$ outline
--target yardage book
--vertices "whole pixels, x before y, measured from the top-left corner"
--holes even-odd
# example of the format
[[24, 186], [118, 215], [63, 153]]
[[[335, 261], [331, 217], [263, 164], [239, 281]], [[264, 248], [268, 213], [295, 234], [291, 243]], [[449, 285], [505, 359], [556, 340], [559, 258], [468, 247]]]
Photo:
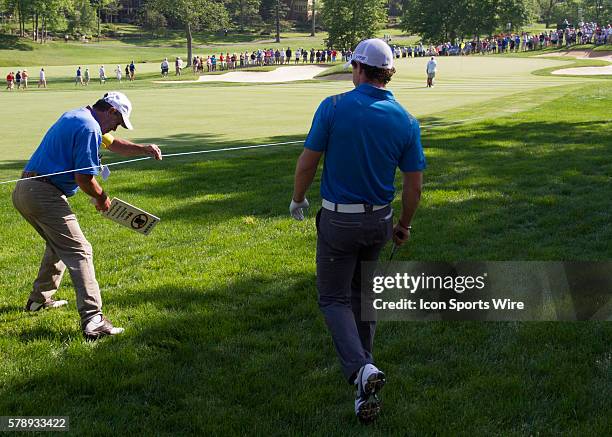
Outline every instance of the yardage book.
[[110, 209], [106, 212], [101, 213], [103, 216], [109, 219], [144, 235], [149, 235], [153, 228], [161, 219], [151, 214], [117, 198], [112, 198]]

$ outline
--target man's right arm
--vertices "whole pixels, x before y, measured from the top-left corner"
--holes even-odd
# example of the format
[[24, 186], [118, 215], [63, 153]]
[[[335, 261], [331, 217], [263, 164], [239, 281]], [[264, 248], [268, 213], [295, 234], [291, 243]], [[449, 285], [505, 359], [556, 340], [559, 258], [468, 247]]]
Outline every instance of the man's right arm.
[[93, 199], [95, 200], [95, 206], [98, 211], [104, 212], [110, 210], [110, 200], [102, 188], [93, 175], [89, 174], [81, 174], [77, 173], [75, 176], [75, 180], [83, 192], [89, 195]]
[[403, 172], [402, 210], [401, 215], [397, 225], [395, 226], [393, 238], [396, 245], [401, 245], [409, 240], [412, 219], [418, 207], [420, 201], [422, 189], [423, 174], [420, 170], [416, 172]]

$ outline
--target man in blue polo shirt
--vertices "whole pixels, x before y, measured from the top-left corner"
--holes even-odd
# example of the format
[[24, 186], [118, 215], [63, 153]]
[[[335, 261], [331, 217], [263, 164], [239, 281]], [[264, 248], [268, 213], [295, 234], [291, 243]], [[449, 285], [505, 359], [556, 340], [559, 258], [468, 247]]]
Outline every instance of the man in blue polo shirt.
[[91, 197], [98, 211], [107, 211], [110, 207], [110, 200], [95, 178], [100, 168], [99, 149], [101, 145], [113, 152], [126, 156], [149, 155], [159, 160], [162, 156], [158, 146], [153, 144], [141, 145], [119, 138], [114, 138], [108, 133], [115, 130], [120, 125], [127, 129], [133, 129], [129, 119], [132, 109], [131, 103], [124, 94], [117, 92], [109, 92], [92, 106], [81, 108], [64, 113], [49, 130], [25, 167], [22, 178], [16, 185], [13, 195], [13, 203], [22, 216], [30, 223], [46, 242], [46, 248], [40, 268], [25, 309], [29, 311], [57, 308], [67, 304], [67, 300], [55, 300], [51, 297], [56, 293], [67, 268], [71, 276], [76, 292], [77, 309], [80, 315], [83, 334], [88, 339], [96, 339], [102, 336], [120, 334], [124, 329], [115, 327], [102, 315], [102, 305], [99, 287], [95, 277], [92, 247], [83, 234], [67, 199], [75, 194], [79, 188]]
[[[422, 172], [426, 166], [420, 138], [419, 124], [394, 98], [393, 94], [385, 88], [395, 71], [391, 48], [381, 39], [368, 39], [358, 45], [351, 59], [354, 90], [324, 99], [318, 108], [296, 168], [294, 191], [289, 213], [297, 220], [304, 220], [304, 211], [309, 205], [305, 195], [314, 178], [320, 158], [325, 154], [321, 191], [323, 204], [317, 215], [317, 286], [319, 293], [319, 305], [331, 334], [345, 378], [356, 387], [355, 413], [363, 423], [375, 420], [381, 408], [377, 394], [385, 383], [385, 374], [375, 366], [372, 354], [375, 323], [361, 320], [361, 262], [377, 260], [381, 250], [392, 236], [396, 245], [400, 245], [409, 239], [412, 219], [419, 203], [422, 184]], [[393, 228], [393, 212], [390, 205], [394, 198], [394, 181], [397, 166], [403, 173], [402, 211], [398, 222]]]

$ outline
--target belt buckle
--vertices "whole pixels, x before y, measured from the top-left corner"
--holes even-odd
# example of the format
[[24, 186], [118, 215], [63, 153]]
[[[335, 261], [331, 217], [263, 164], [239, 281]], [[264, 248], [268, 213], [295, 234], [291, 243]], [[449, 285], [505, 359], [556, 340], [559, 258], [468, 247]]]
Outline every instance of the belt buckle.
[[367, 204], [365, 204], [363, 205], [366, 213], [370, 213], [373, 212], [373, 205]]

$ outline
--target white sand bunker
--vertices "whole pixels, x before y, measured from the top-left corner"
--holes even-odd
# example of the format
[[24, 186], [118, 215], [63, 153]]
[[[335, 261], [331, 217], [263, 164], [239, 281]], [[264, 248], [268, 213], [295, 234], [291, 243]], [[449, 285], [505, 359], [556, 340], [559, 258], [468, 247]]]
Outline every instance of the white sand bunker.
[[230, 72], [219, 75], [201, 75], [197, 81], [157, 81], [154, 83], [183, 83], [206, 82], [227, 82], [250, 83], [273, 83], [299, 81], [312, 79], [326, 69], [330, 67], [326, 66], [308, 65], [306, 66], [300, 66], [280, 67], [272, 71], [259, 72], [245, 71], [240, 71]]
[[535, 57], [548, 57], [555, 56], [566, 57], [570, 57], [578, 59], [591, 59], [604, 60], [612, 62], [612, 52], [608, 51], [579, 50], [571, 50], [567, 51], [559, 52], [554, 52], [538, 55]]
[[599, 67], [583, 67], [571, 68], [556, 70], [551, 73], [554, 75], [578, 75], [582, 76], [603, 75], [612, 75], [612, 63], [611, 65]]
[[[602, 60], [612, 62], [612, 55], [610, 51], [576, 50], [568, 50], [570, 51], [556, 52], [538, 55], [535, 57], [547, 57], [554, 56], [571, 57], [577, 59], [591, 59]], [[612, 75], [612, 63], [611, 65], [598, 67], [581, 67], [561, 69], [553, 71], [551, 74], [556, 75], [573, 75], [582, 76], [605, 75]]]

